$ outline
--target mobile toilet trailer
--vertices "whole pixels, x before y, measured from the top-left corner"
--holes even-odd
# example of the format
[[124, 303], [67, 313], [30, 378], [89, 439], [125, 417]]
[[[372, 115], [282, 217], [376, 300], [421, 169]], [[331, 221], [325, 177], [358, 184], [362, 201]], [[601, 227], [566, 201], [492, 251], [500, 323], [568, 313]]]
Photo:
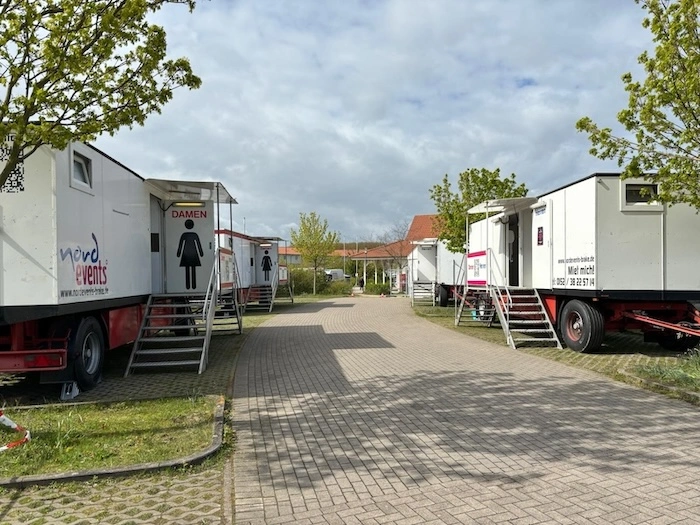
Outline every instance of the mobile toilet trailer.
[[[62, 398], [70, 398], [95, 386], [100, 379], [105, 350], [139, 340], [138, 350], [145, 350], [146, 340], [167, 325], [193, 324], [191, 311], [181, 298], [207, 293], [211, 296], [215, 257], [214, 234], [214, 202], [235, 202], [220, 183], [144, 179], [94, 147], [77, 142], [62, 151], [43, 146], [17, 168], [0, 191], [0, 373], [39, 372], [41, 383], [63, 383]], [[206, 344], [190, 325], [179, 329], [181, 337], [185, 331], [199, 347], [200, 362], [206, 358]], [[133, 354], [128, 367], [139, 365]]]
[[[239, 299], [243, 311], [255, 309], [264, 309], [271, 312], [277, 298], [280, 287], [289, 289], [286, 297], [293, 302], [293, 298], [289, 287], [287, 265], [279, 265], [279, 238], [249, 236], [229, 229], [217, 229], [216, 233], [220, 250], [222, 261], [231, 260], [231, 264], [224, 262], [224, 267], [232, 267], [230, 280], [238, 291]], [[224, 281], [223, 286], [228, 287], [228, 282]]]
[[409, 291], [413, 304], [426, 303], [437, 304], [444, 307], [448, 305], [449, 300], [458, 296], [464, 285], [464, 272], [463, 267], [464, 253], [454, 253], [449, 251], [445, 242], [434, 238], [411, 241], [413, 248], [408, 258], [411, 279], [409, 281]]
[[488, 320], [497, 314], [510, 345], [536, 340], [558, 343], [557, 333], [569, 348], [580, 352], [593, 351], [601, 347], [606, 330], [641, 329], [647, 341], [655, 341], [665, 348], [687, 349], [700, 341], [700, 273], [696, 270], [700, 256], [700, 215], [688, 205], [666, 206], [649, 199], [657, 190], [657, 185], [641, 179], [621, 179], [619, 174], [597, 173], [536, 198], [502, 199], [485, 202], [469, 210], [469, 214], [486, 213], [488, 217], [468, 226], [467, 289], [457, 316], [458, 324], [466, 309], [473, 318]]

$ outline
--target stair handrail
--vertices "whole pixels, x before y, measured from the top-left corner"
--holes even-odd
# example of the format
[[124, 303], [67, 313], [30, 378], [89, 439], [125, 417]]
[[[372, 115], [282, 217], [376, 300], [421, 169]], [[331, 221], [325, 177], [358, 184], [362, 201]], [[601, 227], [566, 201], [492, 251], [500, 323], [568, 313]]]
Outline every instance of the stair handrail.
[[273, 307], [274, 303], [274, 299], [275, 299], [279, 281], [279, 264], [276, 264], [275, 267], [271, 282], [271, 294], [269, 312], [272, 312]]
[[240, 302], [241, 297], [239, 293], [240, 288], [241, 284], [241, 278], [239, 268], [235, 251], [232, 251], [233, 279], [231, 294], [231, 299], [235, 308], [236, 314], [239, 323], [240, 325], [241, 320], [241, 316], [243, 308]]
[[[455, 297], [455, 318], [457, 318], [457, 312], [459, 308], [459, 304], [458, 303], [462, 302], [464, 293], [464, 288], [460, 293], [457, 288], [461, 286], [462, 280], [466, 283], [466, 265], [464, 264], [466, 257], [466, 252], [459, 265], [456, 278], [454, 278], [454, 283], [453, 293]], [[453, 270], [456, 265], [456, 261], [453, 261]]]
[[199, 369], [198, 373], [200, 374], [205, 370], [208, 359], [208, 354], [213, 325], [218, 299], [218, 266], [217, 262], [219, 257], [218, 248], [215, 251], [215, 259], [210, 276], [202, 308], [202, 315], [206, 325], [206, 329], [202, 355], [200, 361]]
[[[502, 286], [494, 283], [505, 282], [505, 278], [499, 266], [492, 248], [488, 248], [489, 266], [489, 270], [488, 274], [489, 280], [486, 285], [494, 288], [501, 304], [505, 306], [506, 321], [508, 324], [510, 310], [513, 304], [513, 300], [507, 285]], [[501, 288], [505, 289], [505, 294], [507, 298], [507, 301], [503, 302], [503, 293]], [[497, 272], [498, 273], [494, 274], [494, 267]]]
[[214, 263], [211, 270], [203, 303], [202, 312], [202, 320], [206, 320], [210, 301], [213, 296], [215, 289], [218, 289], [218, 274], [219, 276], [218, 267], [219, 251], [217, 247], [214, 254]]

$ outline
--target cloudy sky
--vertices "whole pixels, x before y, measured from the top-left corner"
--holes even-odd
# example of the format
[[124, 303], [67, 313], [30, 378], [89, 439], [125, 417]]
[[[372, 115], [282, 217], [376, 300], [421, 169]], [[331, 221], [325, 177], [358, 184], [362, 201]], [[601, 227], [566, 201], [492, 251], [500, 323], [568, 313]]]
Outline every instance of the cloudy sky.
[[252, 235], [290, 237], [290, 228], [297, 228], [300, 212], [318, 212], [346, 242], [375, 239], [415, 215], [436, 212], [428, 191], [447, 173], [455, 183], [459, 173], [475, 166], [514, 172], [534, 196], [597, 171], [614, 171], [617, 165], [590, 157], [587, 138], [575, 130], [576, 120], [585, 114], [601, 124], [615, 127], [615, 114], [627, 104], [620, 77], [625, 71], [639, 72], [636, 57], [651, 44], [649, 33], [640, 26], [645, 12], [632, 0], [202, 0], [191, 15], [184, 6], [168, 6], [154, 19], [167, 30], [170, 56], [188, 56], [204, 85], [197, 91], [179, 90], [162, 114], [150, 117], [146, 125], [98, 140], [96, 145], [145, 177], [220, 180], [240, 203], [234, 207], [233, 229]]

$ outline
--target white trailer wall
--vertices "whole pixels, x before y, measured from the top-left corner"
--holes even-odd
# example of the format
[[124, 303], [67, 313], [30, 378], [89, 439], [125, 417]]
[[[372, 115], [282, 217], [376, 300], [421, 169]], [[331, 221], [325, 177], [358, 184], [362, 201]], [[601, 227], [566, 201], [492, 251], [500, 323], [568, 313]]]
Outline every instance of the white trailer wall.
[[439, 241], [436, 246], [437, 262], [436, 283], [451, 285], [459, 284], [457, 280], [463, 265], [464, 253], [454, 253], [449, 251], [445, 242]]
[[435, 244], [416, 244], [410, 256], [412, 267], [412, 280], [422, 282], [433, 282], [436, 278], [436, 266], [437, 248]]
[[598, 288], [620, 290], [644, 289], [649, 290], [663, 290], [662, 266], [663, 222], [663, 207], [646, 208], [641, 211], [621, 211], [620, 198], [620, 187], [624, 182], [616, 177], [603, 177], [598, 185], [598, 195], [597, 210], [600, 232], [598, 238]]
[[[469, 275], [469, 280], [486, 280], [489, 284], [502, 286], [507, 283], [506, 277], [507, 263], [505, 244], [505, 225], [491, 215], [490, 217], [473, 223], [469, 225], [468, 240], [468, 253], [486, 252], [490, 247], [492, 256], [485, 255], [476, 259], [472, 257], [470, 263], [473, 267], [472, 271], [476, 270], [476, 274]], [[478, 268], [483, 268], [485, 264], [491, 271], [491, 275], [483, 274]]]
[[595, 289], [596, 227], [595, 207], [596, 197], [596, 178], [590, 178], [542, 197], [532, 211], [532, 235], [530, 241], [532, 257], [532, 285], [538, 288], [573, 289]]
[[234, 234], [232, 243], [233, 245], [233, 251], [235, 255], [239, 273], [240, 281], [240, 287], [245, 288], [250, 287], [254, 282], [254, 267], [251, 261], [252, 253], [251, 245], [254, 243], [251, 240], [239, 237]]
[[700, 290], [700, 216], [695, 209], [687, 205], [678, 204], [667, 208], [664, 220], [663, 230], [666, 236], [666, 241], [664, 247], [664, 257], [662, 261], [665, 270], [664, 274], [665, 278], [664, 290]]
[[616, 177], [602, 177], [598, 187], [598, 204], [597, 209], [599, 220], [598, 253], [598, 264], [599, 288], [618, 290], [700, 290], [700, 273], [697, 268], [700, 257], [700, 243], [697, 236], [700, 231], [700, 216], [688, 205], [665, 206], [654, 203], [639, 203], [632, 205], [626, 203], [625, 185], [648, 182], [632, 179], [622, 180]]
[[[59, 304], [151, 294], [150, 219], [150, 195], [143, 180], [114, 161], [83, 144], [75, 143], [65, 150], [55, 152], [55, 181], [57, 208], [58, 265], [59, 269], [58, 300]], [[86, 185], [76, 180], [74, 161], [76, 154], [88, 162], [92, 184]]]
[[0, 195], [0, 306], [46, 305], [56, 304], [58, 275], [56, 241], [56, 200], [54, 184], [54, 174], [55, 168], [53, 155], [49, 147], [42, 147], [19, 167], [14, 186], [8, 181]]

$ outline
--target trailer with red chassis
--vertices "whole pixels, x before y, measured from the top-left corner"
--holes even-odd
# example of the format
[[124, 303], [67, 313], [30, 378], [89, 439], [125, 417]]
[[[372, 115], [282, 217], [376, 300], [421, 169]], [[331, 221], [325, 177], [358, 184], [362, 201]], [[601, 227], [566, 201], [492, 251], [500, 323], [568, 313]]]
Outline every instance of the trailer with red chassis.
[[[185, 231], [200, 237], [202, 248], [197, 263], [208, 271], [214, 263], [214, 201], [234, 202], [220, 183], [145, 179], [96, 148], [82, 143], [71, 143], [64, 151], [43, 146], [17, 167], [0, 190], [0, 374], [38, 373], [41, 382], [63, 384], [63, 398], [74, 397], [81, 390], [91, 389], [100, 381], [105, 352], [134, 341], [141, 325], [147, 300], [153, 294], [184, 288], [182, 268], [178, 268], [176, 249]], [[207, 286], [206, 273], [196, 286], [188, 287], [193, 292]], [[13, 137], [7, 137], [1, 145], [4, 150]], [[161, 323], [168, 324], [175, 320], [164, 317]]]
[[[466, 300], [487, 302], [509, 316], [506, 324], [535, 323], [536, 316], [518, 303], [529, 304], [533, 313], [540, 306], [551, 324], [568, 348], [581, 352], [595, 351], [602, 345], [605, 332], [611, 330], [641, 330], [646, 340], [658, 342], [662, 347], [682, 350], [695, 346], [700, 340], [700, 239], [700, 216], [695, 209], [681, 204], [670, 206], [654, 201], [657, 185], [644, 179], [622, 179], [619, 174], [597, 173], [558, 189], [535, 197], [490, 200], [470, 209], [469, 214], [482, 214], [483, 219], [468, 225], [467, 282]], [[518, 296], [533, 297], [532, 302], [518, 301]], [[530, 328], [536, 338], [538, 328]]]

